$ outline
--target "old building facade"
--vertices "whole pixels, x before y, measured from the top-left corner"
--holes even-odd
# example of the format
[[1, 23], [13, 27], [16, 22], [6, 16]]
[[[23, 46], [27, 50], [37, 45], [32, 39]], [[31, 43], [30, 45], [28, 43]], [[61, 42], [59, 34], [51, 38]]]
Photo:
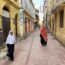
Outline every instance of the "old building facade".
[[[22, 23], [23, 27], [22, 25], [23, 33], [21, 34], [25, 35], [29, 35], [32, 31], [33, 33], [34, 28], [34, 24], [35, 14], [35, 10], [32, 0], [21, 0], [21, 6], [20, 10], [22, 10], [23, 18], [22, 17], [23, 21], [22, 20], [23, 24]], [[22, 32], [22, 31], [21, 30], [21, 32]]]
[[[7, 37], [10, 30], [12, 29], [13, 30], [16, 37], [20, 34], [19, 21], [19, 9], [20, 9], [18, 0], [0, 0], [0, 41], [5, 41]], [[2, 37], [2, 38], [1, 39], [1, 37]]]
[[54, 29], [53, 27], [54, 31], [55, 32], [53, 32], [58, 40], [64, 45], [65, 45], [65, 2], [64, 4], [65, 0], [54, 0], [54, 5], [52, 13], [53, 11], [53, 19], [52, 20], [54, 21], [52, 21], [54, 25]]
[[44, 4], [43, 7], [44, 5], [43, 9], [44, 17], [43, 18], [47, 28], [50, 33], [49, 29], [50, 31], [51, 26], [50, 22], [51, 22], [52, 11], [53, 5], [54, 4], [53, 0], [47, 0], [49, 1], [45, 0], [44, 0]]
[[[48, 21], [49, 23], [50, 29], [49, 29], [52, 34], [53, 32], [53, 34], [65, 47], [65, 0], [49, 0], [49, 6], [47, 3], [48, 10], [50, 10], [51, 13], [50, 14], [50, 17]], [[49, 14], [49, 11], [46, 12], [48, 12]], [[49, 7], [50, 7], [51, 8], [49, 8]], [[48, 18], [47, 17], [47, 19], [48, 19]]]

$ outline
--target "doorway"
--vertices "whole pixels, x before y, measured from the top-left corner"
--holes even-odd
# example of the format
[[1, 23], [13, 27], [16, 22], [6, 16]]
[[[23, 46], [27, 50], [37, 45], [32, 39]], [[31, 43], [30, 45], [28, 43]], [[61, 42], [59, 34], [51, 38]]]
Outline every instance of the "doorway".
[[25, 18], [25, 35], [27, 32], [27, 18]]
[[10, 30], [10, 20], [9, 15], [9, 11], [7, 7], [4, 7], [3, 10], [2, 22], [3, 30], [4, 40], [3, 41], [5, 42]]

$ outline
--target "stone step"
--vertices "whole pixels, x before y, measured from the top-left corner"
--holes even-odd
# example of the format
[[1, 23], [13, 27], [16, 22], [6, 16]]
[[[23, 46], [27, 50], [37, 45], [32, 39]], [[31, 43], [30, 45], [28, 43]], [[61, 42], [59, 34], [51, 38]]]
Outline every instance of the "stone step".
[[0, 53], [0, 60], [1, 60], [5, 59], [7, 51], [7, 48], [3, 48]]
[[4, 60], [6, 57], [6, 52], [1, 52], [0, 55], [0, 60]]

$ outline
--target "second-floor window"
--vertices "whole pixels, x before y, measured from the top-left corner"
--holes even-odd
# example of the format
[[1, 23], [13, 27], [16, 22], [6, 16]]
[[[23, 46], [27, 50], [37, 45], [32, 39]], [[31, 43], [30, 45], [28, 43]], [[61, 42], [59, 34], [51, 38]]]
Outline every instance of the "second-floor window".
[[64, 10], [60, 11], [60, 28], [63, 28], [63, 24], [64, 18], [63, 19], [64, 15], [64, 11], [62, 11]]

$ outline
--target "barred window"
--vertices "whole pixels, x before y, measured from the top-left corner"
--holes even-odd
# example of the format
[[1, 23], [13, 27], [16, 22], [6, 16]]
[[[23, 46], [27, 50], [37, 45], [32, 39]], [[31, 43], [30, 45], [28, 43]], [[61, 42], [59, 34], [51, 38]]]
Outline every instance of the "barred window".
[[63, 21], [64, 17], [63, 19], [64, 15], [64, 11], [60, 11], [60, 28], [63, 28], [63, 22], [64, 20]]

